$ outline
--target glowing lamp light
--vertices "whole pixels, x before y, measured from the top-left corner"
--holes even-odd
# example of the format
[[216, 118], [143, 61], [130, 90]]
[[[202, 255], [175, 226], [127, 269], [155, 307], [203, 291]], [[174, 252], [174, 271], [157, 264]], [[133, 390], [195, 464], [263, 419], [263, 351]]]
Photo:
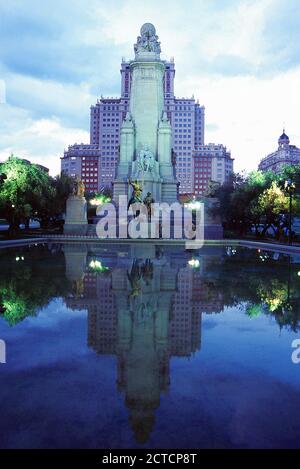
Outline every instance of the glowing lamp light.
[[18, 256], [15, 258], [16, 262], [23, 261], [24, 261], [24, 256]]
[[94, 206], [98, 206], [103, 204], [106, 203], [110, 202], [112, 200], [108, 197], [104, 196], [99, 196], [94, 198], [89, 201], [90, 205]]
[[103, 272], [109, 270], [106, 266], [102, 265], [101, 261], [97, 260], [92, 260], [89, 264], [90, 269], [96, 272]]
[[188, 264], [191, 268], [195, 268], [195, 269], [200, 267], [200, 263], [199, 259], [192, 258], [192, 260], [191, 258], [188, 262]]
[[300, 278], [300, 271], [298, 271], [297, 274]]
[[200, 209], [201, 205], [201, 202], [196, 200], [193, 200], [187, 204], [188, 209], [192, 210], [196, 210]]

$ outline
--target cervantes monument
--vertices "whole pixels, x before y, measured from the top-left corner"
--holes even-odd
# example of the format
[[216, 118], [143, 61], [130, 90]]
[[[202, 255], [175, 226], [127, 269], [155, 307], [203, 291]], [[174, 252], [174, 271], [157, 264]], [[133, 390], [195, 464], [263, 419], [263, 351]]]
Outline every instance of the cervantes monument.
[[120, 140], [120, 157], [113, 189], [113, 197], [116, 203], [120, 195], [126, 195], [130, 200], [131, 192], [131, 186], [128, 180], [137, 180], [143, 188], [143, 198], [150, 192], [155, 202], [166, 202], [171, 203], [178, 200], [178, 183], [175, 178], [175, 172], [172, 160], [172, 143], [171, 126], [164, 108], [164, 96], [163, 85], [165, 66], [164, 62], [160, 58], [160, 46], [155, 28], [151, 23], [145, 23], [142, 27], [137, 42], [134, 46], [135, 59], [130, 62], [132, 80], [129, 110], [121, 127]]

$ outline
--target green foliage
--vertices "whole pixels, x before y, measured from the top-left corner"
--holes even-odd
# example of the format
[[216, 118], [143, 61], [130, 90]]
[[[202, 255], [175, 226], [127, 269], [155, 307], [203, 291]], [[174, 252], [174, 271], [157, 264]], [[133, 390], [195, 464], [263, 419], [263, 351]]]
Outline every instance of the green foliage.
[[233, 175], [230, 180], [218, 189], [214, 195], [220, 200], [219, 212], [222, 218], [224, 226], [227, 230], [233, 230], [239, 235], [245, 235], [253, 225], [255, 228], [256, 235], [263, 237], [271, 226], [277, 236], [288, 226], [289, 202], [290, 194], [286, 188], [286, 182], [288, 179], [295, 189], [295, 193], [293, 193], [292, 207], [292, 215], [296, 215], [300, 213], [300, 205], [299, 200], [296, 196], [300, 180], [300, 166], [286, 166], [280, 175], [270, 172], [253, 171], [246, 177], [239, 174]]
[[13, 252], [1, 253], [0, 260], [0, 303], [4, 317], [9, 325], [13, 326], [30, 316], [35, 316], [38, 309], [48, 304], [51, 299], [59, 296], [63, 296], [67, 294], [71, 288], [70, 284], [65, 277], [65, 266], [63, 253], [50, 254], [47, 248], [39, 247], [32, 250], [25, 248], [22, 249], [22, 256], [16, 258]]
[[7, 321], [11, 326], [15, 325], [26, 317], [35, 315], [35, 310], [33, 306], [30, 301], [26, 301], [27, 299], [23, 296], [18, 295], [10, 285], [8, 288], [3, 288], [0, 293], [1, 298], [2, 306], [4, 310], [4, 316]]
[[261, 305], [257, 304], [250, 304], [252, 303], [248, 304], [246, 309], [246, 313], [250, 318], [254, 318], [260, 316], [261, 312], [262, 314], [262, 309]]
[[42, 225], [48, 222], [52, 218], [56, 218], [64, 212], [66, 199], [71, 191], [71, 180], [64, 175], [53, 178], [42, 168], [38, 165], [30, 163], [12, 155], [4, 163], [0, 164], [0, 173], [5, 176], [0, 185], [0, 216], [6, 219], [10, 226], [11, 231], [18, 231], [19, 224], [33, 218], [40, 221]]
[[246, 315], [253, 319], [262, 314], [268, 315], [275, 319], [280, 328], [287, 327], [294, 331], [300, 331], [300, 292], [299, 285], [300, 281], [298, 273], [300, 268], [299, 264], [290, 262], [288, 256], [282, 255], [274, 257], [274, 253], [240, 248], [234, 255], [223, 256], [221, 261], [207, 264], [210, 282], [214, 285], [215, 296], [222, 297], [224, 306], [233, 306], [237, 307], [244, 303]]

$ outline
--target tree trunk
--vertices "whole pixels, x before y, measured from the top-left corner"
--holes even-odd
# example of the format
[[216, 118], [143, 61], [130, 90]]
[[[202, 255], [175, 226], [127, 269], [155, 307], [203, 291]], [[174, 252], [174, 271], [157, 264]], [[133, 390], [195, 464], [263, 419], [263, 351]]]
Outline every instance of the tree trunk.
[[9, 224], [8, 235], [9, 238], [13, 238], [17, 236], [18, 235], [20, 231], [19, 222], [15, 221], [11, 221]]
[[264, 238], [265, 238], [265, 236], [267, 232], [271, 225], [269, 224], [267, 225], [263, 228], [263, 229], [261, 233], [261, 237]]
[[49, 220], [47, 219], [41, 219], [40, 222], [40, 228], [45, 229], [47, 229], [49, 225]]
[[260, 237], [259, 226], [260, 225], [255, 224], [255, 234], [256, 238], [259, 238]]

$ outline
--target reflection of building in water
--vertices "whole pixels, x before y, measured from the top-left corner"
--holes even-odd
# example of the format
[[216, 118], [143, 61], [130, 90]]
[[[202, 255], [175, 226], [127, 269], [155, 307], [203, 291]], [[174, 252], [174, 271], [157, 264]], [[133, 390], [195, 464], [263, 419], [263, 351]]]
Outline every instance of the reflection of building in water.
[[154, 425], [155, 411], [159, 406], [161, 392], [167, 392], [169, 385], [169, 362], [171, 356], [189, 356], [201, 347], [201, 319], [203, 311], [211, 311], [220, 304], [205, 291], [201, 289], [201, 274], [187, 266], [187, 259], [174, 257], [170, 259], [160, 253], [159, 258], [155, 257], [155, 252], [148, 252], [148, 259], [142, 258], [139, 252], [135, 252], [129, 257], [115, 259], [111, 266], [109, 273], [104, 275], [86, 272], [83, 283], [83, 294], [79, 297], [68, 299], [66, 304], [79, 309], [86, 308], [88, 312], [88, 343], [98, 354], [116, 354], [118, 362], [118, 374], [117, 381], [118, 389], [125, 394], [125, 403], [129, 410], [129, 419], [137, 441], [146, 442]]
[[195, 273], [190, 267], [179, 269], [177, 282], [178, 284], [177, 292], [175, 293], [170, 324], [170, 351], [172, 355], [179, 356], [189, 356], [198, 349], [200, 349], [201, 339], [201, 311], [193, 299], [193, 290], [194, 282], [193, 282]]
[[88, 308], [88, 345], [94, 348], [95, 351], [100, 354], [116, 354], [117, 330], [117, 317], [115, 305], [115, 298], [111, 286], [111, 276], [102, 277], [96, 274], [88, 273], [85, 279], [86, 281], [85, 286], [86, 288], [85, 293], [88, 297], [91, 289], [94, 292], [96, 301]]
[[219, 289], [214, 283], [212, 279], [206, 278], [199, 272], [194, 272], [193, 281], [193, 303], [196, 304], [200, 311], [207, 314], [212, 313], [220, 313], [224, 308], [224, 304], [223, 293]]

